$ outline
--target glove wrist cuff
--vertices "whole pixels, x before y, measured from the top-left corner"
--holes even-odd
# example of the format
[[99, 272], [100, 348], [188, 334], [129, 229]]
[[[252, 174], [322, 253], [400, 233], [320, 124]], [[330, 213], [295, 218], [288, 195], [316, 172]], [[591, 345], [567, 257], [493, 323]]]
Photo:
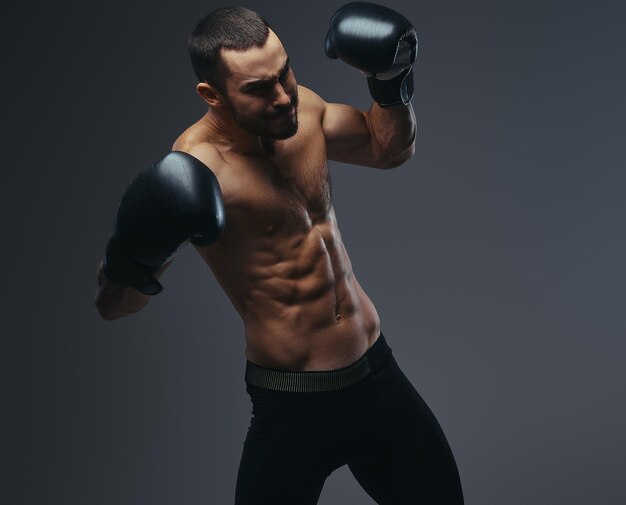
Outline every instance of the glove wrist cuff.
[[397, 76], [389, 80], [380, 80], [375, 77], [368, 77], [367, 80], [370, 93], [373, 99], [382, 107], [386, 107], [398, 104], [408, 104], [413, 96], [414, 90], [413, 67], [411, 66], [404, 70]]
[[161, 292], [163, 288], [153, 275], [160, 268], [143, 265], [128, 257], [123, 251], [119, 243], [118, 237], [114, 235], [109, 241], [107, 245], [103, 266], [103, 270], [106, 276], [114, 283], [130, 286], [142, 293], [148, 295], [155, 295]]

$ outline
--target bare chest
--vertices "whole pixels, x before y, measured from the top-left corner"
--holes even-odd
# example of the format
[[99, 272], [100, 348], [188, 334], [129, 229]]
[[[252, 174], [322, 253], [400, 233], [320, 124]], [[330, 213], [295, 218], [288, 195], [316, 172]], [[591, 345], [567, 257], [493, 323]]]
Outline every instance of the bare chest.
[[242, 233], [266, 235], [306, 232], [316, 223], [327, 219], [331, 206], [331, 188], [323, 133], [314, 131], [304, 137], [277, 150], [274, 156], [263, 158], [227, 160], [229, 166], [234, 168], [220, 180], [224, 201], [227, 233], [232, 229]]

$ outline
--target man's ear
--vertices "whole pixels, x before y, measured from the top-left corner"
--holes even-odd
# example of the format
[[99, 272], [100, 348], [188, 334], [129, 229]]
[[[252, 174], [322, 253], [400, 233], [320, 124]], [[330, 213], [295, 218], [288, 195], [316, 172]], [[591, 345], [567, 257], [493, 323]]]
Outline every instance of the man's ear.
[[206, 103], [212, 107], [219, 107], [224, 105], [224, 102], [222, 94], [212, 86], [205, 82], [199, 82], [196, 89], [198, 94]]

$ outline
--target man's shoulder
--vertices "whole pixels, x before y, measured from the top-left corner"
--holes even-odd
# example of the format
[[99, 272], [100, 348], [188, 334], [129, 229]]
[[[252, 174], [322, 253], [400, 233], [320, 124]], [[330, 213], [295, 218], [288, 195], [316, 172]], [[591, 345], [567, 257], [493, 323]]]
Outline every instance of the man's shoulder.
[[223, 166], [225, 162], [220, 152], [217, 147], [207, 140], [191, 139], [181, 136], [176, 140], [172, 146], [171, 151], [179, 151], [184, 152], [193, 156], [201, 161], [214, 172], [218, 171]]
[[309, 88], [302, 85], [298, 84], [298, 90], [299, 104], [300, 108], [304, 107], [312, 111], [322, 114], [325, 108], [326, 103], [321, 96]]

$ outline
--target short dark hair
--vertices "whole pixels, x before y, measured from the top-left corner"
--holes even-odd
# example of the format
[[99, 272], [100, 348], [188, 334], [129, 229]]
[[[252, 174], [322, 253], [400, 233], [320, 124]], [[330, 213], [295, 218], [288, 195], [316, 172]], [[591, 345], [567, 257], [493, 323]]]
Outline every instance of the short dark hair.
[[226, 80], [229, 75], [229, 70], [220, 57], [220, 49], [244, 50], [254, 47], [262, 47], [268, 38], [270, 26], [258, 13], [247, 8], [238, 6], [228, 6], [219, 8], [211, 12], [200, 21], [188, 39], [188, 49], [194, 71], [200, 83], [205, 81], [222, 93], [226, 94]]

